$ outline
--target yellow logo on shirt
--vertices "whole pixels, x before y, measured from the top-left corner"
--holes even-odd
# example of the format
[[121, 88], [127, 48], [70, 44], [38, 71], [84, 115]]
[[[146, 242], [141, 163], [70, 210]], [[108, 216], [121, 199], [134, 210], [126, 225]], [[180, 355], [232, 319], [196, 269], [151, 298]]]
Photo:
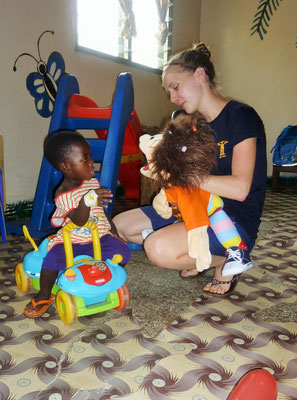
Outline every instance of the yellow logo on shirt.
[[218, 145], [220, 148], [219, 158], [223, 158], [226, 157], [224, 146], [229, 142], [227, 141], [222, 141], [218, 143]]

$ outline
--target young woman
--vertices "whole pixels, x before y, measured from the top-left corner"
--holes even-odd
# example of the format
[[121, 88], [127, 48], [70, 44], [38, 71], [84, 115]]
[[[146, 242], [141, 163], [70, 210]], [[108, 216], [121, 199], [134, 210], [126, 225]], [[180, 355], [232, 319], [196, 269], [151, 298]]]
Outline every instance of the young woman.
[[[215, 70], [210, 58], [210, 52], [204, 44], [200, 43], [191, 49], [183, 51], [172, 57], [163, 73], [163, 85], [170, 98], [171, 102], [183, 109], [186, 113], [191, 114], [197, 111], [203, 115], [215, 133], [219, 149], [215, 171], [199, 186], [204, 190], [222, 197], [225, 205], [224, 210], [232, 220], [243, 239], [251, 252], [256, 238], [265, 197], [267, 168], [266, 163], [266, 141], [263, 123], [254, 109], [247, 105], [224, 97], [215, 88]], [[142, 243], [147, 255], [151, 262], [160, 267], [180, 270], [182, 277], [194, 276], [198, 274], [195, 265], [195, 260], [188, 256], [187, 232], [183, 222], [173, 224], [174, 218], [163, 220], [150, 206], [125, 212], [116, 216], [114, 222], [121, 237], [129, 242]], [[213, 279], [203, 289], [213, 294], [224, 295], [234, 289], [236, 284], [233, 277], [222, 277], [222, 270], [225, 260], [224, 248], [218, 242], [212, 231], [208, 229], [211, 254], [215, 256], [211, 265], [216, 267]], [[143, 242], [142, 231], [150, 228], [154, 231]]]

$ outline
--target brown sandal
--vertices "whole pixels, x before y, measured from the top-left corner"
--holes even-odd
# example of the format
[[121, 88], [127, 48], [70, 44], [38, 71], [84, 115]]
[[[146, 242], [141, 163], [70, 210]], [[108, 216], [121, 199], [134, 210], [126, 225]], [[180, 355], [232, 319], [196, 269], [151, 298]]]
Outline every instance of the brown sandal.
[[214, 278], [208, 283], [211, 283], [213, 287], [214, 286], [222, 284], [230, 284], [230, 288], [224, 293], [220, 294], [221, 293], [216, 293], [206, 290], [203, 289], [204, 291], [205, 292], [215, 296], [224, 296], [234, 291], [240, 279], [241, 274], [237, 274], [239, 275], [234, 275], [232, 279], [228, 281], [219, 281], [215, 278]]
[[[55, 295], [51, 294], [50, 298], [47, 300], [42, 300], [38, 302], [36, 302], [34, 298], [32, 298], [31, 302], [27, 304], [27, 305], [24, 310], [24, 315], [29, 318], [37, 318], [43, 315], [50, 306], [55, 303]], [[28, 305], [32, 305], [34, 307], [28, 310]]]

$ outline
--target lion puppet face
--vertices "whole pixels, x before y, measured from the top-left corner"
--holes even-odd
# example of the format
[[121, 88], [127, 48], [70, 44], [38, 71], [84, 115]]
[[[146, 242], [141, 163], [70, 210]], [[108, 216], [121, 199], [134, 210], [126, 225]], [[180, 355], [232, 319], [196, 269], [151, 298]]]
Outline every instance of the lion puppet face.
[[156, 180], [160, 187], [177, 186], [181, 187], [198, 186], [208, 176], [215, 165], [218, 148], [214, 133], [204, 118], [198, 113], [193, 115], [180, 115], [167, 123], [162, 133], [151, 136], [146, 134], [140, 137], [140, 148], [145, 155], [147, 159], [148, 164], [141, 168], [141, 173], [145, 176]]

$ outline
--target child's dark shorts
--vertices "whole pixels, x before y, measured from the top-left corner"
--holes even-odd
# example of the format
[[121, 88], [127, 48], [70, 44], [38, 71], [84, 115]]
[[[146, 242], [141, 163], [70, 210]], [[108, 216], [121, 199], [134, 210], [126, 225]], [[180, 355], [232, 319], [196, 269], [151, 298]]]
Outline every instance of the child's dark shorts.
[[[100, 238], [102, 260], [111, 259], [116, 254], [121, 254], [123, 258], [120, 264], [126, 264], [129, 260], [131, 256], [131, 251], [125, 243], [111, 235], [107, 234]], [[49, 270], [64, 270], [66, 267], [66, 260], [64, 248], [64, 244], [57, 244], [49, 251], [43, 261], [42, 268]], [[93, 246], [92, 242], [85, 244], [73, 244], [73, 257], [80, 255], [87, 255], [93, 257]]]

